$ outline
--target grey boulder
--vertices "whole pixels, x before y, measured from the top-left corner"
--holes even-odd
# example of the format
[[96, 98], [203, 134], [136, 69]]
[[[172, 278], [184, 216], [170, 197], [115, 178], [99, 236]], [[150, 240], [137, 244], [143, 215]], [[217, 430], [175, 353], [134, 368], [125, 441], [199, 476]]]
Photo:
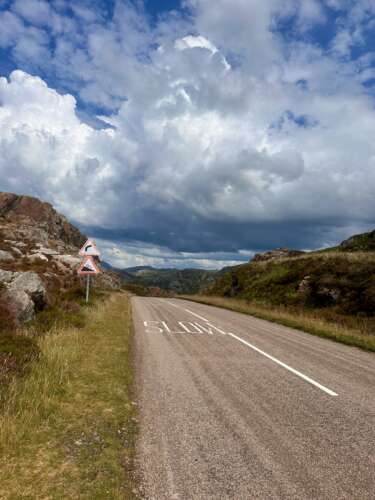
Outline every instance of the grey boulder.
[[21, 291], [27, 294], [31, 299], [34, 303], [37, 308], [41, 308], [45, 305], [46, 301], [46, 289], [42, 281], [38, 275], [34, 272], [26, 272], [16, 273], [16, 276], [11, 282], [8, 286], [8, 291]]
[[12, 316], [18, 323], [24, 323], [29, 321], [34, 318], [35, 310], [35, 305], [32, 299], [27, 293], [20, 289], [15, 289], [9, 288], [6, 293], [5, 297], [9, 305], [9, 309]]
[[15, 260], [13, 256], [10, 252], [2, 250], [0, 250], [0, 261], [11, 261]]
[[15, 274], [14, 272], [0, 269], [0, 283], [9, 283], [13, 278]]
[[31, 255], [30, 255], [27, 257], [29, 262], [33, 263], [48, 262], [48, 259], [44, 254], [40, 253], [35, 253]]

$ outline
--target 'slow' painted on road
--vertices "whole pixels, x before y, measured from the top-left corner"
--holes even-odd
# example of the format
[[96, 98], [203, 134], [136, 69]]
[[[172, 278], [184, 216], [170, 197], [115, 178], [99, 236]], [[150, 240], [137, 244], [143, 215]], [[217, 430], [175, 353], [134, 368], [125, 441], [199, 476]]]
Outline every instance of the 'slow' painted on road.
[[144, 321], [144, 325], [147, 333], [181, 334], [203, 334], [212, 335], [216, 334], [227, 335], [224, 331], [212, 324], [207, 322], [203, 325], [197, 322], [181, 321], [171, 324], [164, 321]]

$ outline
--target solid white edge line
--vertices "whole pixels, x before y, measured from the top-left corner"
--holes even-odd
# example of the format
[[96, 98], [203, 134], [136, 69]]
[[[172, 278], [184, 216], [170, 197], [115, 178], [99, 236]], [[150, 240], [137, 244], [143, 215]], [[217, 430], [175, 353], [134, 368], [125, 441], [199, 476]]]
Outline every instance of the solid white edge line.
[[242, 343], [273, 361], [304, 380], [320, 389], [331, 396], [338, 396], [338, 394], [326, 387], [315, 381], [309, 377], [298, 371], [286, 364], [274, 357], [261, 350], [260, 349], [241, 338], [232, 333], [227, 333], [237, 340]]

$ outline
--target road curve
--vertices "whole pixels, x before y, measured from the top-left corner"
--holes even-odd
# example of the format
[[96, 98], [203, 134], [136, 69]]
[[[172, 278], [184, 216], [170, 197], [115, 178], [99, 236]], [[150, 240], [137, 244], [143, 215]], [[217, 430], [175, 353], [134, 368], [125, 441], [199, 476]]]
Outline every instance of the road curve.
[[136, 343], [137, 384], [140, 418], [140, 434], [137, 455], [143, 497], [147, 499], [216, 499], [352, 499], [375, 499], [375, 355], [245, 315], [183, 300], [133, 297], [132, 301]]

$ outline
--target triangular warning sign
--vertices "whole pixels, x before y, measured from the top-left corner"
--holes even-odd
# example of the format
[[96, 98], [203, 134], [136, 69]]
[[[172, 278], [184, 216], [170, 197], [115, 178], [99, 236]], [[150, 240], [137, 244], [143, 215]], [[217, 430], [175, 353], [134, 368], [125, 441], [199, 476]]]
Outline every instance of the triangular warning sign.
[[100, 253], [95, 244], [92, 240], [88, 239], [81, 249], [80, 248], [79, 255], [82, 256], [100, 256]]
[[100, 273], [101, 272], [99, 268], [94, 260], [91, 256], [87, 256], [83, 261], [79, 269], [78, 270], [78, 275], [95, 275]]

